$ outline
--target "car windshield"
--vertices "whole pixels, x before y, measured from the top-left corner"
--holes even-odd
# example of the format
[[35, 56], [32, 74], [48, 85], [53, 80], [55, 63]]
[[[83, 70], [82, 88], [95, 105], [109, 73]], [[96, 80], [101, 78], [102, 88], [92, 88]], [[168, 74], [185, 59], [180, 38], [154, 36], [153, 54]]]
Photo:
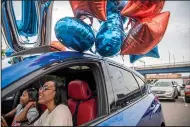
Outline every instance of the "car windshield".
[[190, 85], [190, 80], [188, 80], [186, 84], [186, 85]]
[[172, 83], [168, 82], [158, 82], [154, 85], [157, 87], [172, 87]]

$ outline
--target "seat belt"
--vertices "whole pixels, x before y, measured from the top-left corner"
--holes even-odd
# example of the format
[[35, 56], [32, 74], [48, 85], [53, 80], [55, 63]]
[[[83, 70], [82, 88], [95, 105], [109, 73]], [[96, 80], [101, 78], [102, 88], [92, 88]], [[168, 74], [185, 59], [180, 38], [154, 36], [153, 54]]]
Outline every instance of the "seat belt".
[[77, 120], [78, 108], [81, 102], [77, 102], [75, 110], [73, 117], [73, 126], [77, 126]]

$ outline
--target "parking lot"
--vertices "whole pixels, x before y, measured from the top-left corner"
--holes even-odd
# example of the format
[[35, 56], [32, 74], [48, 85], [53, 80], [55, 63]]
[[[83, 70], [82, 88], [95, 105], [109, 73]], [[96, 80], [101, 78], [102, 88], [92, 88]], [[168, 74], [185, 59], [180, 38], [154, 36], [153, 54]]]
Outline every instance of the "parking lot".
[[182, 90], [181, 94], [182, 94], [177, 100], [176, 98], [176, 102], [174, 102], [167, 100], [160, 100], [160, 101], [162, 105], [164, 116], [166, 124], [166, 126], [190, 126], [190, 103], [185, 103], [184, 97], [184, 93]]

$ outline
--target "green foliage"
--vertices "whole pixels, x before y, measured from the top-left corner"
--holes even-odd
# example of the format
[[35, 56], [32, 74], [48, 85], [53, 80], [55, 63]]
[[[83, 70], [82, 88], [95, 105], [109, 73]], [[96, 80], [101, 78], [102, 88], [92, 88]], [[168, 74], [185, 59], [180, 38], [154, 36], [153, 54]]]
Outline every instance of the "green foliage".
[[1, 55], [4, 56], [5, 56], [5, 50], [2, 49], [1, 51]]

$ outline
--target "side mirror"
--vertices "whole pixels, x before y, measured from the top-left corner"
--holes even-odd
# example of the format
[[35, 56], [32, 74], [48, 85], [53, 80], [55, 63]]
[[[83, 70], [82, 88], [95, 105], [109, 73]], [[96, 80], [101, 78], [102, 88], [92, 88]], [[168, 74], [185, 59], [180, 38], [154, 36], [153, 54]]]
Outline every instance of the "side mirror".
[[184, 87], [187, 85], [183, 84], [181, 85]]

